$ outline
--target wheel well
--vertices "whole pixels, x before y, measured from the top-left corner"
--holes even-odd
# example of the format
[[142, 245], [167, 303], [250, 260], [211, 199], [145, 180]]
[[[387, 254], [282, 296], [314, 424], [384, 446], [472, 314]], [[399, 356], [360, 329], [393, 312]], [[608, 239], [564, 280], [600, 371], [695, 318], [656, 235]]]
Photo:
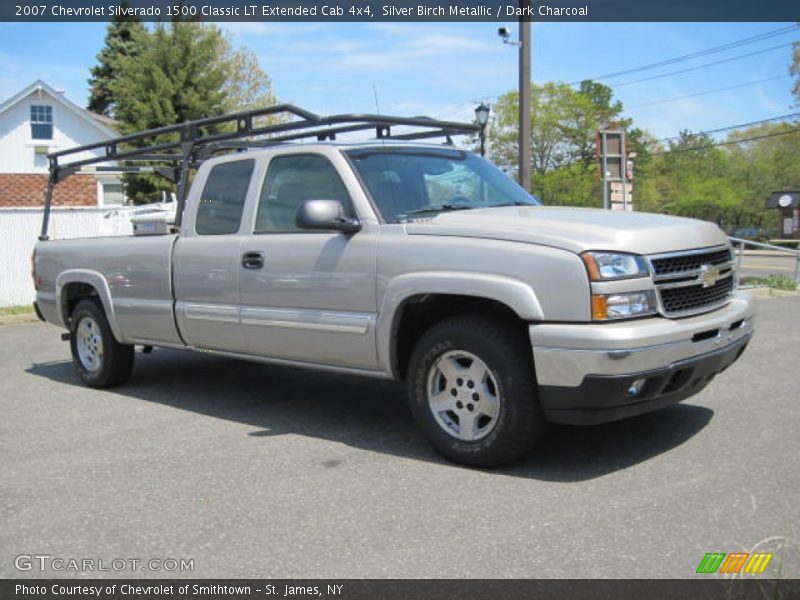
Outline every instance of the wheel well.
[[82, 299], [95, 297], [99, 298], [97, 291], [94, 287], [89, 284], [81, 282], [73, 282], [64, 286], [61, 295], [62, 310], [65, 324], [69, 325], [72, 313], [75, 307]]
[[416, 343], [425, 332], [438, 322], [451, 317], [464, 314], [475, 314], [502, 319], [522, 328], [526, 324], [510, 307], [498, 301], [486, 298], [446, 294], [423, 294], [407, 298], [398, 310], [398, 315], [394, 320], [392, 334], [392, 371], [401, 379], [405, 379], [410, 356]]

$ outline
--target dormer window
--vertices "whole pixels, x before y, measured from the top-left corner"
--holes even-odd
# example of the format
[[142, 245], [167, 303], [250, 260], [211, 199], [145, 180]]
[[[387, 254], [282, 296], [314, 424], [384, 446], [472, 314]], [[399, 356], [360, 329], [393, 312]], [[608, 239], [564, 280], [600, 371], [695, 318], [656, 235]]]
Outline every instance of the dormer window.
[[34, 140], [53, 140], [53, 121], [52, 106], [40, 105], [31, 105], [31, 138]]

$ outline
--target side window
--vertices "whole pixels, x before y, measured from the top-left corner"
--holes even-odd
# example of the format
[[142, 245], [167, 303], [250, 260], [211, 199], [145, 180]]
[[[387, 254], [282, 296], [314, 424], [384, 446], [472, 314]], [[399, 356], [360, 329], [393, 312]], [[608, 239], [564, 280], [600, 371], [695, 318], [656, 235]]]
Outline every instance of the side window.
[[335, 168], [326, 157], [318, 155], [289, 155], [276, 157], [271, 160], [261, 192], [255, 226], [255, 232], [289, 232], [298, 230], [295, 221], [297, 211], [302, 202], [309, 199], [325, 199], [340, 200], [346, 213], [353, 215], [351, 200], [343, 183]]
[[254, 168], [255, 160], [249, 159], [222, 163], [215, 166], [211, 169], [205, 183], [198, 207], [195, 223], [195, 230], [197, 234], [206, 235], [220, 235], [236, 233], [239, 229], [247, 193]]

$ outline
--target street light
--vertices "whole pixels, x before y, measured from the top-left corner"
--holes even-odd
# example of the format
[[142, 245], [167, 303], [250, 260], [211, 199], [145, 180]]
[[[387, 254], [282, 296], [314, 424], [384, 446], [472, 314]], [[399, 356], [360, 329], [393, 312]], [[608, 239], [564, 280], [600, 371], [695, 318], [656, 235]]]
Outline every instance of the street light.
[[476, 123], [480, 126], [480, 152], [481, 156], [485, 156], [486, 127], [487, 127], [490, 111], [490, 107], [482, 102], [475, 110]]

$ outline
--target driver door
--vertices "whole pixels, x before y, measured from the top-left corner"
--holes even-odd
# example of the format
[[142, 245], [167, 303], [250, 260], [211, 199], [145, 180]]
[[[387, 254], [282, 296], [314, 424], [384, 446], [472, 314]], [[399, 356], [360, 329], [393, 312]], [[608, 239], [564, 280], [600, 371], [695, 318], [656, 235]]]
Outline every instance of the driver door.
[[260, 256], [259, 266], [241, 268], [239, 277], [242, 325], [245, 341], [250, 353], [266, 357], [371, 370], [377, 368], [375, 339], [376, 305], [377, 225], [365, 223], [362, 230], [354, 234], [299, 229], [295, 222], [296, 211], [306, 199], [331, 199], [340, 201], [349, 216], [355, 216], [351, 195], [331, 161], [321, 154], [299, 153], [275, 156], [270, 161], [260, 193], [253, 233], [242, 241], [242, 255]]

